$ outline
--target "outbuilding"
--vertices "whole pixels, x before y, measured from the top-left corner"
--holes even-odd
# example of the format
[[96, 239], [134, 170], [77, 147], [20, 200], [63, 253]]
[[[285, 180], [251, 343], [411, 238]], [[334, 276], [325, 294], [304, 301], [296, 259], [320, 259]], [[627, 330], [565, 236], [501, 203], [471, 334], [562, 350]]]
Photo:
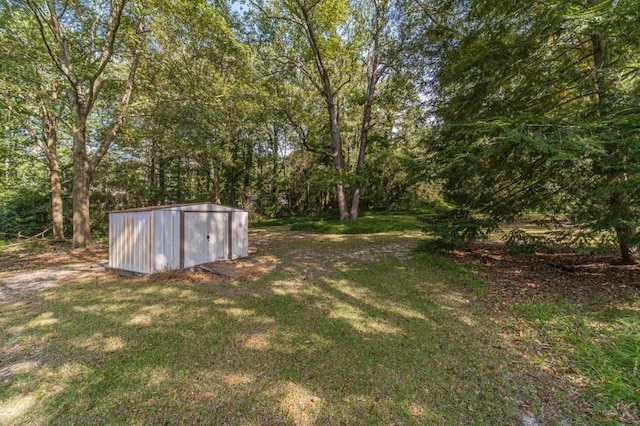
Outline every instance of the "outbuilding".
[[207, 202], [188, 204], [157, 206], [109, 212], [109, 268], [113, 270], [128, 273], [150, 274], [167, 270], [184, 269], [210, 262], [246, 257], [248, 252], [248, 212], [238, 209]]

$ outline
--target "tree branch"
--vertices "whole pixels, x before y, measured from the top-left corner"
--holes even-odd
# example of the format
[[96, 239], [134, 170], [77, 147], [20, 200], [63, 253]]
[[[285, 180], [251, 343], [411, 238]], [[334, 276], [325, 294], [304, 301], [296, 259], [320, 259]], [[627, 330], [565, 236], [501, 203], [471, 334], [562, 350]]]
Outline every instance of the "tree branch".
[[143, 21], [141, 17], [136, 33], [138, 37], [136, 46], [133, 53], [133, 57], [129, 72], [127, 79], [126, 87], [121, 99], [118, 114], [109, 131], [105, 136], [97, 151], [89, 162], [87, 169], [88, 174], [92, 175], [99, 164], [108, 151], [111, 145], [115, 139], [127, 116], [128, 109], [133, 91], [136, 73], [142, 53], [143, 47]]
[[89, 81], [89, 91], [85, 108], [85, 113], [88, 114], [92, 107], [101, 89], [104, 79], [104, 72], [113, 54], [116, 35], [121, 23], [121, 19], [126, 0], [112, 0], [110, 13], [107, 23], [107, 31], [105, 39], [105, 43], [102, 50], [100, 61], [98, 68]]
[[[48, 54], [56, 67], [64, 76], [69, 82], [76, 95], [78, 94], [78, 82], [71, 65], [71, 58], [68, 46], [64, 40], [64, 33], [59, 25], [59, 21], [52, 4], [48, 0], [47, 5], [50, 15], [51, 21], [47, 20], [39, 9], [36, 4], [29, 0], [25, 0], [23, 4], [28, 8], [36, 20], [39, 32]], [[59, 55], [54, 51], [47, 38], [44, 21], [53, 35], [59, 50]], [[64, 58], [59, 58], [61, 54]], [[66, 4], [64, 9], [66, 12]]]
[[304, 23], [283, 15], [273, 15], [269, 13], [269, 12], [256, 2], [252, 0], [248, 2], [257, 9], [262, 14], [269, 19], [276, 20], [280, 20], [292, 23], [299, 26], [304, 26]]
[[308, 139], [308, 134], [301, 125], [299, 125], [292, 115], [288, 109], [285, 109], [284, 112], [291, 125], [295, 128], [295, 130], [298, 135], [303, 146], [307, 151], [322, 155], [330, 158], [334, 157], [332, 153], [324, 151], [320, 149], [312, 147], [308, 144], [307, 137]]

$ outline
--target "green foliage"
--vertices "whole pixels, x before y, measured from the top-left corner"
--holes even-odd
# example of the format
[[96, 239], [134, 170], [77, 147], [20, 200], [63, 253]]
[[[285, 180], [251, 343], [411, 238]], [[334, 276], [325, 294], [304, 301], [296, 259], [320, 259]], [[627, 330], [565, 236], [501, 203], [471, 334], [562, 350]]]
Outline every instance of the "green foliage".
[[51, 227], [50, 222], [51, 208], [49, 194], [46, 189], [39, 188], [23, 187], [18, 190], [12, 191], [5, 191], [0, 194], [0, 238], [9, 239], [17, 237], [27, 237], [42, 233]]
[[489, 233], [495, 230], [498, 225], [492, 218], [487, 219], [474, 214], [468, 210], [443, 208], [437, 210], [432, 214], [419, 216], [418, 219], [423, 226], [423, 231], [433, 235], [438, 239], [428, 244], [434, 249], [438, 250], [467, 249], [475, 241], [482, 239], [486, 239]]
[[614, 233], [609, 230], [601, 231], [573, 229], [565, 230], [543, 229], [544, 233], [532, 233], [525, 230], [516, 228], [510, 231], [504, 236], [505, 246], [507, 250], [513, 253], [524, 254], [558, 252], [562, 250], [585, 254], [610, 254], [615, 252], [617, 243]]
[[512, 3], [481, 1], [457, 2], [448, 6], [458, 18], [455, 22], [446, 22], [450, 32], [439, 33], [437, 48], [427, 53], [437, 58], [438, 85], [434, 105], [438, 120], [439, 137], [427, 141], [433, 155], [429, 163], [444, 181], [444, 198], [463, 213], [451, 216], [449, 228], [462, 227], [462, 234], [446, 231], [454, 238], [479, 238], [497, 223], [513, 221], [528, 210], [566, 214], [585, 231], [615, 230], [624, 257], [624, 247], [638, 244], [637, 228], [640, 224], [640, 122], [638, 118], [638, 77], [636, 60], [640, 33], [627, 17], [630, 9], [638, 10], [638, 2], [606, 2], [577, 6], [568, 1]]
[[513, 253], [526, 253], [528, 254], [548, 252], [550, 250], [549, 245], [549, 237], [541, 235], [534, 235], [524, 230], [518, 229], [514, 229], [507, 234], [504, 239], [506, 251]]
[[[134, 23], [140, 17], [144, 22], [144, 54], [137, 71], [132, 103], [117, 137], [92, 177], [91, 222], [94, 237], [106, 232], [106, 212], [112, 209], [205, 200], [244, 207], [266, 218], [327, 212], [335, 207], [335, 183], [342, 178], [347, 186], [354, 185], [363, 102], [368, 71], [361, 57], [370, 44], [373, 4], [338, 0], [323, 1], [311, 9], [320, 47], [335, 88], [341, 87], [336, 97], [343, 134], [346, 167], [343, 176], [334, 175], [323, 97], [300, 69], [313, 72], [314, 64], [307, 42], [297, 26], [265, 15], [250, 7], [246, 15], [234, 17], [225, 2], [156, 0], [128, 3], [115, 45], [114, 60], [108, 65], [103, 87], [88, 119], [88, 151], [94, 154], [109, 129], [118, 106], [137, 37]], [[13, 188], [13, 170], [27, 171], [35, 160], [44, 162], [43, 123], [45, 109], [57, 126], [57, 151], [65, 198], [71, 182], [71, 109], [66, 106], [65, 84], [42, 45], [40, 32], [25, 3], [5, 0], [0, 8], [0, 57], [5, 65], [0, 70], [0, 113], [5, 127], [1, 130], [0, 157], [11, 172], [0, 175], [0, 182]], [[409, 73], [399, 69], [379, 80], [365, 167], [359, 178], [363, 189], [360, 204], [364, 210], [417, 207], [438, 197], [438, 189], [418, 178], [424, 171], [414, 158], [424, 150], [419, 145], [420, 108], [417, 90]], [[70, 1], [66, 9], [58, 8], [67, 28], [72, 60], [81, 82], [96, 71], [96, 52], [102, 48], [103, 15], [98, 4]], [[296, 4], [286, 1], [269, 1], [262, 4], [275, 15], [291, 12]], [[397, 48], [391, 24], [383, 30], [385, 56]], [[48, 186], [47, 175], [29, 176], [40, 186]], [[393, 17], [390, 8], [382, 19], [386, 22]], [[383, 9], [394, 3], [379, 2]]]

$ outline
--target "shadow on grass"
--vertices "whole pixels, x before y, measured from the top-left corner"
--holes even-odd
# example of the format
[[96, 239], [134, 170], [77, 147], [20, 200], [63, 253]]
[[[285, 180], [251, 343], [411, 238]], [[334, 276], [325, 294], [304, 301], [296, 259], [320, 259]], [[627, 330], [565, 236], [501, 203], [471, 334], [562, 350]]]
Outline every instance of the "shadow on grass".
[[[221, 281], [202, 284], [161, 284], [117, 279], [76, 282], [1, 307], [0, 422], [47, 424], [91, 423], [340, 424], [520, 424], [527, 415], [546, 423], [562, 421], [568, 413], [561, 408], [568, 403], [566, 394], [551, 377], [546, 377], [507, 348], [491, 330], [489, 316], [472, 303], [475, 281], [466, 279], [464, 271], [443, 269], [421, 257], [399, 258], [383, 250], [390, 238], [354, 237], [338, 240], [295, 240], [272, 253], [280, 263], [274, 272], [250, 282], [234, 283]], [[357, 249], [360, 256], [348, 256]]]
[[622, 300], [586, 304], [567, 298], [552, 302], [538, 300], [516, 304], [514, 310], [541, 334], [554, 352], [565, 354], [565, 362], [559, 367], [573, 372], [584, 379], [581, 386], [594, 404], [593, 410], [603, 423], [617, 424], [622, 423], [636, 424], [640, 414], [638, 402], [640, 379], [640, 325], [637, 304], [633, 305], [630, 298], [626, 303]]

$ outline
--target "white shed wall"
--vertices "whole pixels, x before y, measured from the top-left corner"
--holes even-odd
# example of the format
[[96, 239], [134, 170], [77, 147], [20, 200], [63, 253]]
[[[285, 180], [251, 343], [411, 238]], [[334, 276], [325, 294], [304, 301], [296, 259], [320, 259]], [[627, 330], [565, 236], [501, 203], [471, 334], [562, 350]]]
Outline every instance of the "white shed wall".
[[157, 210], [153, 212], [154, 214], [154, 239], [155, 243], [154, 264], [155, 272], [158, 272], [180, 268], [180, 212], [176, 210]]
[[233, 234], [232, 259], [235, 259], [248, 256], [248, 212], [241, 211], [237, 211], [233, 213]]
[[[114, 212], [109, 215], [109, 268], [147, 274], [193, 266], [196, 264], [229, 258], [229, 250], [233, 259], [248, 256], [248, 212], [211, 203], [201, 203], [188, 205]], [[203, 218], [207, 216], [209, 224], [208, 231], [187, 228], [189, 218]], [[181, 229], [181, 215], [185, 218], [185, 229]], [[208, 234], [210, 244], [200, 244]], [[199, 255], [195, 251], [208, 250], [207, 254]], [[231, 234], [229, 234], [229, 218], [231, 218]], [[229, 237], [233, 239], [229, 248]], [[181, 255], [185, 263], [181, 266]], [[184, 240], [181, 244], [181, 235]]]
[[109, 218], [109, 268], [119, 269], [141, 273], [154, 273], [153, 256], [153, 217], [152, 212], [130, 212], [132, 213], [111, 214]]
[[188, 268], [196, 265], [221, 260], [229, 259], [229, 217], [235, 212], [212, 212], [184, 211], [184, 267]]

